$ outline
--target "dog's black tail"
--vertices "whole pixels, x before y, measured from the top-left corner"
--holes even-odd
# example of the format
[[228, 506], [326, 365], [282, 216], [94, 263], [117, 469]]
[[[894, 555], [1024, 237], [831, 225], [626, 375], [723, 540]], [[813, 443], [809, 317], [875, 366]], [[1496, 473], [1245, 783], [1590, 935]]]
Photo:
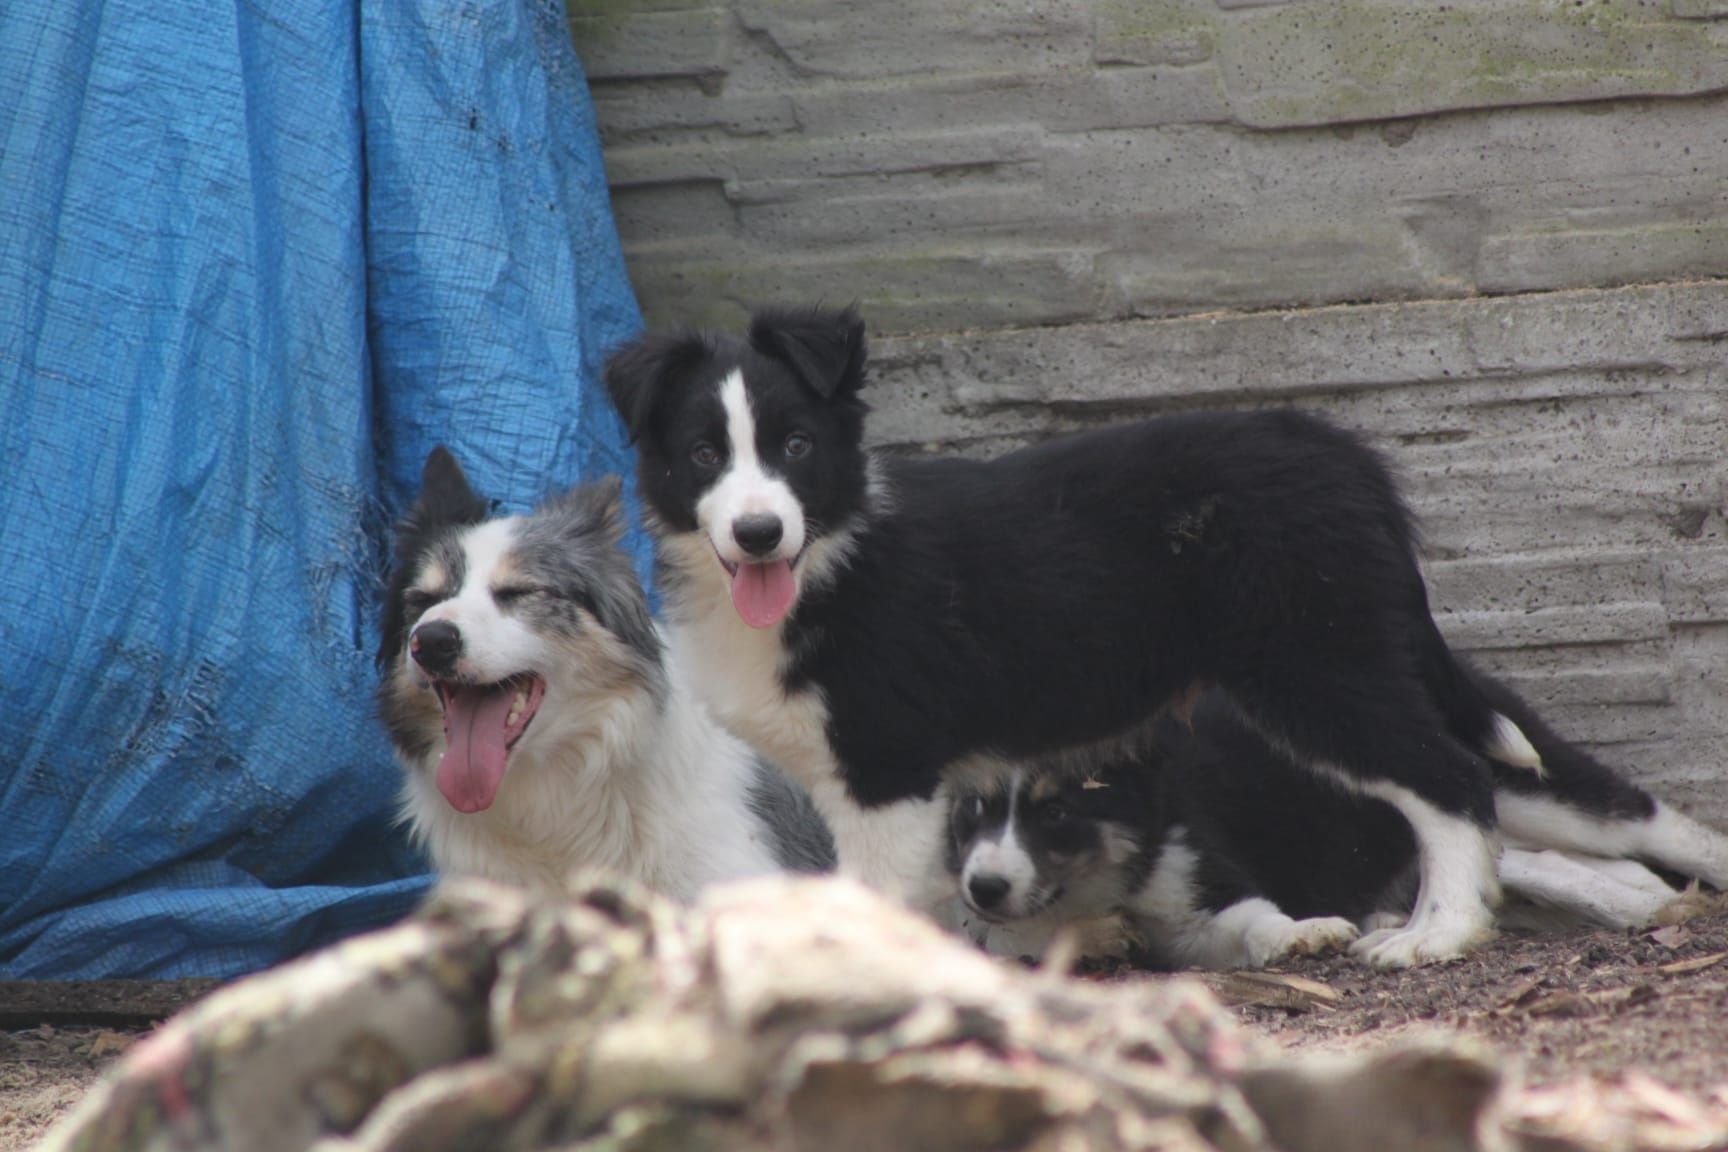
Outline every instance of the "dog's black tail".
[[[1643, 789], [1553, 730], [1532, 705], [1510, 686], [1476, 668], [1450, 650], [1426, 610], [1425, 590], [1418, 657], [1423, 675], [1454, 737], [1489, 761], [1495, 791], [1543, 797], [1598, 822], [1638, 822], [1650, 820], [1657, 812], [1657, 802]], [[1669, 883], [1683, 884], [1687, 873], [1647, 860]]]
[[1510, 709], [1496, 706], [1504, 701], [1493, 700], [1485, 689], [1487, 678], [1473, 670], [1452, 651], [1433, 621], [1425, 590], [1418, 585], [1421, 603], [1416, 617], [1421, 632], [1416, 639], [1416, 654], [1422, 678], [1441, 709], [1450, 733], [1467, 747], [1497, 765], [1525, 771], [1539, 779], [1544, 773], [1544, 756], [1509, 711], [1529, 714], [1529, 709], [1506, 688], [1501, 692], [1518, 706]]
[[[1408, 506], [1403, 502], [1389, 464], [1377, 455], [1381, 476], [1383, 526], [1386, 532], [1400, 543], [1403, 552], [1405, 585], [1409, 590], [1408, 618], [1416, 633], [1411, 639], [1419, 676], [1439, 707], [1449, 733], [1464, 746], [1489, 761], [1498, 769], [1513, 768], [1539, 781], [1544, 773], [1544, 758], [1516, 720], [1494, 705], [1483, 690], [1482, 677], [1451, 650], [1434, 621], [1419, 561], [1420, 534]], [[1507, 689], [1496, 684], [1528, 715], [1531, 711]]]
[[1656, 811], [1656, 802], [1647, 792], [1552, 729], [1531, 705], [1506, 684], [1460, 661], [1461, 669], [1491, 710], [1517, 727], [1542, 758], [1540, 779], [1528, 771], [1508, 769], [1505, 761], [1496, 759], [1492, 765], [1496, 787], [1523, 794], [1543, 794], [1601, 820], [1642, 821], [1650, 819]]

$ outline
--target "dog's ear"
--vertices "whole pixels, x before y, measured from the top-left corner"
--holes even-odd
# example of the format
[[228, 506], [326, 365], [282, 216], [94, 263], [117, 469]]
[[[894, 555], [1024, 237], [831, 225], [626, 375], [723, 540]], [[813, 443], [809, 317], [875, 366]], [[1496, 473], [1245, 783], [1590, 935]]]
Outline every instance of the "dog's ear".
[[416, 575], [414, 559], [429, 538], [447, 529], [482, 523], [491, 512], [488, 503], [475, 492], [453, 454], [441, 444], [432, 449], [422, 469], [421, 490], [413, 508], [397, 526], [382, 620], [381, 642], [376, 658], [381, 670], [399, 655], [406, 640], [407, 620], [403, 594]]
[[624, 422], [631, 444], [639, 439], [652, 421], [657, 407], [677, 381], [698, 369], [710, 353], [706, 341], [697, 333], [649, 334], [639, 336], [616, 350], [608, 359], [603, 370], [604, 381], [614, 407]]
[[756, 313], [750, 326], [749, 341], [755, 351], [784, 363], [824, 400], [854, 395], [865, 382], [866, 346], [865, 325], [853, 306], [838, 311], [818, 308], [796, 310], [766, 309]]
[[438, 526], [467, 525], [482, 522], [489, 514], [489, 505], [473, 489], [455, 456], [443, 445], [438, 445], [430, 452], [422, 470], [421, 492], [409, 517], [414, 526], [421, 529]]
[[623, 479], [614, 473], [577, 489], [576, 495], [580, 507], [591, 522], [599, 526], [613, 545], [622, 544], [626, 529], [622, 497]]

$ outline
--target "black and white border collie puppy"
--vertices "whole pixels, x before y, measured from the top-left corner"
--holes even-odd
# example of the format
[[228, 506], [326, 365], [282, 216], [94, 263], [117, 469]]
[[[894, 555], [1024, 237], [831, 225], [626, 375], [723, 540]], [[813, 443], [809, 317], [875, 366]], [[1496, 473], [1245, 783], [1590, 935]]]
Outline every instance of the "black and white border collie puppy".
[[[1359, 938], [1357, 922], [1341, 915], [1297, 919], [1264, 894], [1239, 868], [1227, 848], [1196, 838], [1175, 797], [1165, 796], [1162, 759], [1127, 756], [1082, 768], [1024, 766], [997, 778], [958, 787], [951, 806], [948, 867], [959, 883], [965, 907], [961, 929], [993, 954], [1037, 959], [1064, 928], [1080, 928], [1080, 954], [1089, 957], [1134, 956], [1168, 968], [1259, 968], [1289, 956], [1340, 948]], [[1321, 791], [1328, 785], [1310, 776], [1310, 786]]]
[[1488, 935], [1497, 898], [1490, 758], [1534, 772], [1539, 762], [1524, 736], [1468, 686], [1430, 616], [1410, 518], [1381, 458], [1351, 435], [1302, 412], [1188, 414], [1061, 438], [989, 461], [883, 459], [864, 450], [865, 327], [852, 310], [759, 313], [746, 335], [648, 334], [616, 353], [605, 371], [610, 394], [637, 445], [640, 483], [657, 539], [673, 642], [697, 692], [727, 725], [804, 782], [833, 827], [843, 869], [918, 903], [937, 897], [945, 816], [935, 797], [943, 779], [1091, 745], [1106, 754], [1199, 680], [1226, 687], [1260, 730], [1311, 769], [1392, 804], [1416, 831], [1422, 891], [1407, 925], [1367, 935], [1354, 947], [1375, 965], [1399, 966], [1456, 956]]
[[[1134, 948], [1163, 966], [1212, 968], [1255, 967], [1350, 942], [1360, 929], [1407, 919], [1415, 889], [1416, 846], [1408, 824], [1387, 803], [1337, 788], [1273, 747], [1218, 692], [1207, 692], [1185, 724], [1172, 718], [1158, 725], [1149, 748], [1105, 764], [1026, 766], [1004, 779], [958, 789], [952, 805], [948, 863], [967, 905], [966, 929], [993, 953], [1037, 956], [1061, 928], [1081, 925], [1087, 954], [1117, 955]], [[1529, 734], [1546, 767], [1540, 780], [1523, 770], [1497, 767], [1496, 801], [1508, 810], [1499, 876], [1509, 893], [1522, 899], [1508, 912], [1527, 924], [1590, 924], [1621, 929], [1644, 925], [1682, 893], [1643, 862], [1678, 882], [1728, 883], [1728, 837], [1680, 815], [1555, 734], [1508, 687], [1472, 671], [1488, 697]], [[1592, 828], [1586, 839], [1568, 830]]]
[[382, 713], [406, 776], [401, 810], [441, 873], [469, 874], [556, 892], [577, 868], [601, 867], [684, 901], [711, 883], [786, 869], [812, 871], [832, 865], [832, 842], [806, 795], [711, 719], [668, 661], [629, 559], [619, 546], [623, 531], [616, 478], [551, 499], [530, 515], [493, 518], [449, 452], [438, 447], [426, 462], [419, 501], [398, 531], [380, 652]]

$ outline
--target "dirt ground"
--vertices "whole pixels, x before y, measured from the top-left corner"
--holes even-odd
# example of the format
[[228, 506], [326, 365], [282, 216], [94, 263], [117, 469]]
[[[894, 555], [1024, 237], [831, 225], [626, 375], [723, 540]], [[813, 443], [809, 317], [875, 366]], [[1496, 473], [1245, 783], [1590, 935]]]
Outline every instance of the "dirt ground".
[[28, 1148], [58, 1116], [70, 1109], [99, 1072], [135, 1040], [140, 1033], [87, 1027], [56, 1028], [49, 1024], [36, 1029], [0, 1033], [0, 1148], [10, 1152]]
[[[1202, 978], [1245, 1024], [1291, 1051], [1355, 1051], [1434, 1031], [1472, 1034], [1522, 1062], [1526, 1083], [1544, 1084], [1582, 1073], [1608, 1077], [1637, 1068], [1670, 1086], [1699, 1094], [1728, 1093], [1728, 913], [1719, 905], [1707, 914], [1680, 924], [1631, 932], [1588, 930], [1538, 934], [1503, 931], [1493, 943], [1462, 960], [1406, 971], [1373, 971], [1341, 955], [1296, 959], [1268, 972], [1209, 975]], [[1119, 969], [1095, 974], [1111, 981], [1160, 978]]]
[[[1716, 911], [1682, 924], [1630, 933], [1587, 931], [1537, 935], [1508, 932], [1466, 960], [1404, 972], [1376, 972], [1338, 956], [1302, 959], [1268, 972], [1207, 976], [1206, 981], [1247, 1026], [1296, 1051], [1350, 1051], [1381, 1045], [1428, 1030], [1469, 1033], [1522, 1060], [1527, 1081], [1540, 1084], [1582, 1072], [1608, 1077], [1636, 1068], [1673, 1087], [1700, 1094], [1728, 1092], [1728, 912]], [[75, 1101], [104, 1068], [150, 1027], [150, 1021], [197, 997], [208, 985], [187, 983], [114, 992], [86, 987], [71, 995], [57, 995], [52, 984], [23, 1001], [0, 994], [0, 1041], [0, 1152], [25, 1149]], [[1092, 975], [1107, 981], [1161, 979], [1156, 975], [1112, 968]], [[51, 1022], [19, 1028], [31, 1016]]]
[[1423, 1029], [1462, 1031], [1482, 1037], [1504, 1053], [1521, 1055], [1527, 1080], [1543, 1084], [1578, 1072], [1611, 1076], [1635, 1067], [1676, 1088], [1702, 1093], [1728, 1088], [1728, 916], [1720, 912], [1679, 925], [1630, 933], [1591, 931], [1539, 936], [1504, 933], [1493, 946], [1461, 961], [1404, 972], [1376, 972], [1336, 956], [1306, 959], [1279, 969], [1282, 974], [1317, 983], [1336, 996], [1317, 995], [1313, 1009], [1300, 1011], [1249, 1002], [1235, 1008], [1242, 1020], [1293, 1050], [1345, 1050], [1383, 1044]]
[[0, 1077], [0, 1152], [27, 1149], [61, 1114], [66, 1113], [107, 1066], [156, 1023], [214, 987], [210, 981], [112, 982], [98, 985], [50, 983], [0, 985]]

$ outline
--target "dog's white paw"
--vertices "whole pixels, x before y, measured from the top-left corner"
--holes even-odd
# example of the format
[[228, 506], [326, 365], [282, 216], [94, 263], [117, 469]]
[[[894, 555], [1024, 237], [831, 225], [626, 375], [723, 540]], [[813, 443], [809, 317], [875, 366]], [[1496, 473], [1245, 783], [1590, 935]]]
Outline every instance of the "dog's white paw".
[[1358, 938], [1359, 933], [1357, 927], [1347, 919], [1335, 917], [1304, 919], [1294, 923], [1286, 955], [1313, 955], [1344, 948]]
[[1365, 936], [1402, 928], [1407, 924], [1409, 917], [1405, 914], [1389, 911], [1378, 911], [1365, 916], [1360, 924], [1360, 931]]
[[1478, 914], [1433, 915], [1422, 922], [1413, 921], [1407, 927], [1382, 929], [1361, 937], [1351, 948], [1351, 953], [1376, 968], [1406, 968], [1458, 958], [1492, 935], [1492, 916], [1484, 909]]
[[1262, 967], [1288, 957], [1312, 955], [1343, 948], [1358, 937], [1358, 928], [1346, 919], [1332, 917], [1289, 921], [1277, 926], [1250, 933], [1246, 946], [1249, 964], [1254, 967]]

